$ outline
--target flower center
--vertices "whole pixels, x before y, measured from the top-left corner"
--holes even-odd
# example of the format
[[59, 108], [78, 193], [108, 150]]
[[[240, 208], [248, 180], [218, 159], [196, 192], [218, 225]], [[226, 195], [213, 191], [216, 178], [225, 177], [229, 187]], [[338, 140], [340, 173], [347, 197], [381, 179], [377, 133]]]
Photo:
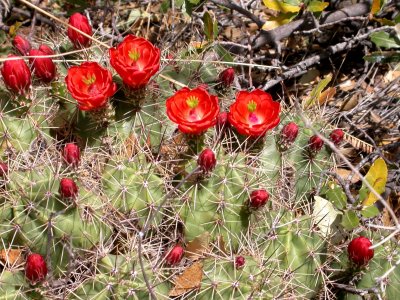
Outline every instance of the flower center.
[[247, 108], [250, 113], [253, 113], [256, 109], [257, 108], [257, 104], [254, 100], [250, 100], [247, 105]]
[[131, 59], [136, 62], [137, 61], [138, 61], [140, 57], [140, 52], [136, 49], [134, 49], [130, 51], [129, 52], [128, 54], [130, 58]]
[[96, 78], [95, 74], [88, 74], [87, 77], [83, 77], [82, 80], [86, 85], [90, 85], [96, 82]]
[[193, 96], [189, 96], [186, 100], [187, 105], [192, 109], [196, 108], [197, 107], [199, 103], [199, 99], [197, 97]]

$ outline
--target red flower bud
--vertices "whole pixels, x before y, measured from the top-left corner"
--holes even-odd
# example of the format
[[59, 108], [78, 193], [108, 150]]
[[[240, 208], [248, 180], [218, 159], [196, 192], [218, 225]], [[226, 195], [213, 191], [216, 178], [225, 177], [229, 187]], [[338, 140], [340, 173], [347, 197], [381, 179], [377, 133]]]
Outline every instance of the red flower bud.
[[357, 265], [360, 266], [366, 265], [373, 257], [374, 255], [374, 250], [369, 248], [373, 245], [372, 244], [371, 241], [367, 238], [363, 236], [362, 236], [355, 238], [349, 243], [348, 248], [348, 255], [350, 260]]
[[204, 172], [209, 172], [213, 170], [215, 168], [216, 164], [216, 158], [214, 152], [210, 149], [206, 148], [208, 149], [203, 150], [200, 154], [197, 161], [198, 165], [203, 171]]
[[[48, 83], [52, 81], [55, 78], [56, 74], [56, 67], [54, 63], [51, 58], [46, 58], [48, 57], [41, 58], [38, 57], [34, 58], [30, 58], [29, 60], [31, 64], [33, 67], [35, 75], [43, 81], [43, 82]], [[32, 49], [29, 53], [30, 56], [46, 56], [50, 54], [37, 49]], [[45, 51], [49, 51], [46, 48]]]
[[43, 280], [44, 280], [47, 274], [47, 268], [46, 263], [42, 256], [38, 254], [33, 253], [28, 256], [26, 261], [25, 270], [25, 275], [29, 281], [33, 284], [34, 284]]
[[[23, 59], [17, 59], [15, 60], [9, 60], [5, 61], [1, 71], [2, 77], [3, 75], [4, 82], [8, 89], [18, 94], [23, 95], [28, 89], [31, 83], [31, 74], [29, 68]], [[7, 58], [14, 58], [18, 56], [10, 54]]]
[[235, 72], [233, 68], [227, 68], [219, 74], [219, 80], [223, 86], [227, 87], [231, 86], [234, 80], [235, 76]]
[[77, 166], [80, 160], [80, 150], [78, 146], [76, 144], [72, 143], [69, 143], [65, 145], [63, 153], [64, 160], [69, 164], [74, 165], [72, 166]]
[[269, 194], [266, 190], [262, 189], [258, 190], [256, 190], [251, 193], [250, 196], [250, 207], [257, 209], [265, 205], [267, 202], [269, 198]]
[[184, 251], [183, 247], [179, 245], [175, 245], [167, 254], [165, 258], [166, 263], [169, 265], [174, 265], [179, 263], [183, 257]]
[[308, 148], [310, 151], [315, 153], [320, 151], [322, 148], [324, 144], [324, 142], [321, 138], [316, 135], [314, 135], [310, 137], [308, 144]]
[[299, 129], [297, 124], [293, 122], [289, 122], [291, 123], [286, 124], [282, 129], [280, 138], [281, 142], [286, 143], [284, 144], [289, 145], [291, 144], [295, 141], [298, 135]]
[[54, 51], [49, 47], [50, 46], [44, 45], [43, 44], [39, 46], [39, 50], [41, 51], [47, 55], [54, 55]]
[[238, 269], [242, 268], [245, 264], [245, 258], [242, 256], [237, 256], [235, 259], [235, 268]]
[[[79, 13], [75, 13], [70, 17], [69, 21], [69, 25], [70, 25], [76, 28], [90, 36], [92, 36], [92, 28], [89, 23], [87, 17]], [[80, 33], [69, 27], [68, 28], [67, 34], [69, 38], [74, 45], [75, 48], [88, 47], [91, 43], [91, 39], [85, 36]]]
[[16, 35], [12, 43], [15, 48], [19, 54], [24, 55], [22, 56], [27, 56], [31, 48], [31, 45], [29, 41], [20, 35]]
[[0, 162], [0, 177], [4, 177], [6, 176], [8, 172], [8, 168], [7, 164], [6, 164], [2, 162]]
[[339, 129], [336, 129], [331, 132], [330, 137], [331, 141], [336, 145], [334, 146], [339, 146], [343, 140], [344, 136], [344, 134], [343, 130]]
[[218, 128], [220, 128], [227, 127], [229, 124], [228, 117], [228, 113], [226, 112], [222, 112], [218, 115], [217, 119], [217, 123], [216, 124]]
[[68, 178], [63, 178], [62, 180], [61, 178], [59, 192], [60, 192], [61, 198], [65, 199], [68, 198], [76, 198], [76, 197], [78, 193], [78, 188], [76, 184], [72, 179]]

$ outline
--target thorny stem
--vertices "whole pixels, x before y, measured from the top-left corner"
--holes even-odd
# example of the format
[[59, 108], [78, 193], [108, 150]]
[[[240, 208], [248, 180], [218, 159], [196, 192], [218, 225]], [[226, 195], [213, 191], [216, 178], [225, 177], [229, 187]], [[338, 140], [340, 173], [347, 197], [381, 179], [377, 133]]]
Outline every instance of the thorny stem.
[[142, 245], [143, 239], [153, 220], [155, 215], [157, 215], [165, 203], [173, 193], [181, 187], [193, 174], [197, 173], [201, 169], [197, 167], [182, 179], [179, 184], [169, 191], [164, 197], [164, 198], [159, 205], [156, 210], [151, 209], [150, 212], [149, 217], [146, 222], [142, 230], [138, 234], [139, 239], [138, 240], [138, 251], [139, 263], [141, 267], [143, 278], [149, 291], [152, 300], [157, 300], [157, 298], [153, 291], [153, 289], [148, 279], [145, 271], [144, 264], [142, 256]]

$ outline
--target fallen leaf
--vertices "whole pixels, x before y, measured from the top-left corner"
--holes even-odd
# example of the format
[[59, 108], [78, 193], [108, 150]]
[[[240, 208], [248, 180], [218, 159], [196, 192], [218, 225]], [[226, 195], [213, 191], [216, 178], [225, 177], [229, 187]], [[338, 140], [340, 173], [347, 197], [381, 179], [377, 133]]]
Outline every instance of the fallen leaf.
[[326, 236], [330, 234], [332, 229], [331, 226], [333, 224], [337, 217], [342, 212], [337, 211], [331, 202], [323, 198], [318, 196], [314, 196], [314, 207], [312, 215], [317, 225], [320, 229], [323, 236]]
[[3, 249], [1, 250], [0, 251], [0, 260], [2, 263], [2, 264], [10, 266], [14, 265], [18, 265], [22, 263], [23, 261], [22, 255], [22, 251], [18, 249]]
[[284, 1], [272, 0], [263, 0], [264, 5], [269, 9], [284, 13], [293, 12], [299, 12], [300, 10], [300, 1], [298, 5], [294, 5], [286, 3], [282, 2]]
[[175, 279], [175, 285], [169, 293], [169, 297], [175, 297], [180, 296], [195, 289], [200, 288], [203, 274], [203, 264], [200, 262], [196, 262], [183, 271], [184, 272]]
[[201, 258], [205, 253], [209, 252], [210, 248], [209, 246], [210, 240], [210, 233], [208, 232], [204, 232], [204, 233], [194, 239], [188, 243], [186, 248], [185, 251], [185, 256], [193, 260], [196, 260]]
[[[384, 159], [378, 158], [371, 166], [368, 172], [365, 177], [365, 178], [378, 194], [382, 194], [385, 190], [385, 188], [388, 176], [388, 169]], [[379, 198], [373, 193], [363, 184], [362, 188], [360, 190], [360, 197], [362, 201], [363, 206], [370, 206], [374, 204]]]
[[357, 81], [349, 79], [345, 81], [339, 85], [339, 89], [343, 91], [347, 91], [346, 92], [351, 90], [355, 88], [356, 82]]
[[352, 96], [349, 100], [345, 101], [341, 108], [340, 107], [340, 111], [348, 111], [352, 109], [358, 105], [359, 98], [361, 98], [361, 95], [356, 93], [357, 94], [352, 95]]
[[[347, 180], [348, 176], [351, 174], [351, 170], [344, 169], [342, 168], [338, 168], [336, 171], [336, 172], [343, 180]], [[360, 177], [358, 175], [354, 174], [351, 179], [351, 183], [356, 183], [360, 181]]]
[[395, 80], [399, 77], [400, 77], [400, 71], [391, 70], [384, 76], [384, 80], [386, 84], [387, 84]]
[[335, 96], [336, 92], [336, 88], [334, 87], [329, 87], [322, 92], [319, 97], [319, 104], [321, 105], [325, 103], [327, 103], [332, 100], [334, 99], [331, 99]]

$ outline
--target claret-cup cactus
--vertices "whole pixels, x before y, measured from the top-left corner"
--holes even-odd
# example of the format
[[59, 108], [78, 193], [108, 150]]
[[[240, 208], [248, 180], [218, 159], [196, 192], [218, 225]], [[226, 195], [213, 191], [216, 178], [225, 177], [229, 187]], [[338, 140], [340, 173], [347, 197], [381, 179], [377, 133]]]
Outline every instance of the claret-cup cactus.
[[[384, 255], [376, 249], [373, 258], [372, 242], [366, 238], [354, 239], [346, 249], [351, 232], [333, 220], [326, 225], [332, 214], [341, 216], [349, 204], [345, 203], [340, 209], [318, 211], [318, 193], [335, 185], [325, 177], [336, 170], [337, 157], [321, 137], [327, 137], [339, 148], [344, 139], [343, 130], [333, 130], [323, 119], [321, 111], [293, 111], [281, 100], [260, 89], [237, 90], [234, 69], [226, 67], [223, 55], [212, 45], [195, 51], [183, 49], [171, 58], [167, 50], [143, 37], [130, 34], [109, 47], [100, 41], [85, 16], [76, 12], [69, 19], [69, 28], [56, 46], [47, 41], [29, 41], [17, 36], [13, 44], [19, 53], [39, 56], [29, 61], [10, 53], [1, 70], [3, 83], [0, 102], [0, 294], [2, 299], [300, 299], [316, 299], [337, 290], [337, 285], [352, 282], [356, 286], [370, 288], [372, 280], [367, 274]], [[392, 248], [383, 253], [393, 254], [390, 262], [380, 266], [379, 276], [391, 270], [398, 258]], [[399, 278], [396, 272], [388, 276], [391, 296]], [[53, 52], [61, 56], [68, 55], [69, 59], [61, 62], [48, 57]], [[19, 253], [18, 260], [5, 254]]]

